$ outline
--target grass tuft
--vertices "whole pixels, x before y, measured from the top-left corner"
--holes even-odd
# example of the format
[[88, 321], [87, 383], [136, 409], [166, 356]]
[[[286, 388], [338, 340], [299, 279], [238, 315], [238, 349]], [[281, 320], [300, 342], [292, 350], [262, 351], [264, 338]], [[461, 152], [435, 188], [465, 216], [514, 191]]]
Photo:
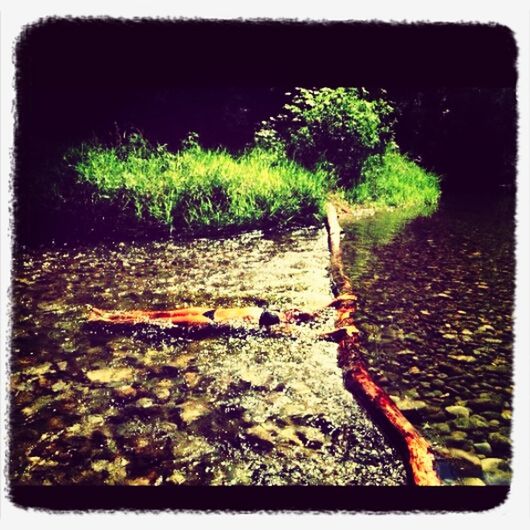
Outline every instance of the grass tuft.
[[330, 185], [329, 176], [323, 171], [310, 172], [292, 161], [262, 149], [254, 148], [236, 158], [224, 150], [206, 150], [197, 145], [192, 145], [176, 153], [171, 153], [163, 146], [152, 147], [135, 137], [135, 141], [118, 147], [104, 147], [100, 145], [84, 146], [76, 152], [74, 166], [80, 181], [93, 186], [96, 200], [119, 202], [124, 213], [133, 205], [137, 218], [157, 221], [168, 226], [192, 229], [254, 226], [271, 223], [288, 223], [311, 219], [315, 221], [320, 218]]
[[383, 154], [369, 156], [364, 162], [361, 172], [361, 182], [349, 194], [352, 201], [363, 204], [372, 204], [377, 206], [404, 207], [424, 206], [429, 207], [436, 206], [441, 195], [439, 178], [435, 174], [428, 172], [399, 152], [395, 145], [389, 144]]

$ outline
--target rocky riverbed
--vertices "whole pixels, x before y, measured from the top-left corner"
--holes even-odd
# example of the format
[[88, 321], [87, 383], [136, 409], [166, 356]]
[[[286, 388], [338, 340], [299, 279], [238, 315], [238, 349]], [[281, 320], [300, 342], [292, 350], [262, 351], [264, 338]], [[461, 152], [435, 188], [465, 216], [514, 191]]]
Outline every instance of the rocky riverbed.
[[401, 485], [406, 481], [403, 463], [383, 434], [344, 388], [335, 344], [318, 340], [318, 334], [333, 329], [333, 311], [325, 312], [317, 322], [280, 331], [238, 328], [228, 333], [206, 337], [178, 335], [162, 330], [104, 330], [86, 326], [87, 304], [106, 309], [161, 309], [187, 305], [239, 306], [258, 305], [275, 309], [316, 307], [331, 300], [325, 230], [307, 229], [271, 236], [256, 231], [231, 238], [82, 245], [68, 245], [19, 251], [14, 271], [11, 372], [10, 476], [15, 485]]
[[344, 258], [360, 298], [358, 324], [362, 332], [363, 352], [376, 379], [435, 448], [446, 484], [483, 485], [505, 485], [510, 483], [513, 347], [512, 317], [514, 294], [514, 241], [513, 200], [500, 196], [487, 202], [443, 204], [438, 213], [414, 219], [415, 212], [385, 212], [363, 220], [342, 220], [345, 231]]

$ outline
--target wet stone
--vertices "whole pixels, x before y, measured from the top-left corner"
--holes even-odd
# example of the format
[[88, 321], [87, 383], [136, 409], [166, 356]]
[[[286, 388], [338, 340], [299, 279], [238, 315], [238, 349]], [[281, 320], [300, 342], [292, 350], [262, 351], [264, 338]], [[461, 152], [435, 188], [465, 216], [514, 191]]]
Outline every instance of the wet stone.
[[461, 363], [474, 363], [476, 362], [476, 358], [472, 356], [462, 355], [449, 355], [449, 358]]
[[449, 448], [456, 448], [467, 451], [472, 451], [473, 447], [472, 443], [466, 438], [462, 438], [458, 436], [454, 437], [452, 436], [444, 436], [443, 438], [445, 445]]
[[492, 450], [491, 445], [487, 442], [481, 442], [477, 443], [474, 443], [473, 446], [476, 452], [483, 455], [488, 456], [492, 454]]
[[453, 465], [459, 469], [463, 476], [476, 477], [482, 477], [482, 465], [480, 459], [468, 451], [457, 448], [449, 448], [444, 450], [444, 452], [452, 461]]
[[120, 398], [127, 399], [131, 399], [135, 398], [137, 394], [137, 390], [133, 387], [129, 385], [124, 385], [117, 387], [114, 389], [114, 393]]
[[491, 395], [491, 396], [474, 399], [468, 401], [467, 406], [474, 410], [476, 412], [495, 411], [499, 411], [503, 410], [504, 406], [504, 400], [501, 396], [497, 396]]
[[408, 397], [401, 398], [398, 396], [390, 396], [399, 409], [408, 417], [421, 417], [423, 412], [427, 405], [424, 401], [412, 399]]
[[449, 406], [445, 407], [446, 411], [453, 416], [458, 417], [469, 417], [470, 411], [467, 407], [460, 406], [454, 405], [456, 406]]
[[449, 424], [447, 423], [436, 423], [438, 424], [433, 424], [433, 428], [439, 433], [444, 434], [448, 434], [451, 432], [451, 428]]
[[455, 427], [464, 431], [467, 431], [473, 428], [470, 418], [462, 416], [455, 418], [454, 423]]
[[487, 484], [492, 485], [509, 485], [511, 481], [511, 473], [507, 464], [504, 460], [497, 458], [486, 458], [482, 460], [483, 477]]
[[143, 408], [148, 408], [153, 406], [155, 404], [154, 403], [153, 399], [145, 397], [141, 398], [136, 401], [136, 406]]
[[510, 410], [503, 410], [501, 414], [502, 419], [507, 420], [511, 420], [512, 416], [512, 411]]
[[180, 418], [186, 423], [190, 423], [203, 416], [210, 412], [210, 408], [207, 403], [203, 402], [199, 400], [189, 400], [177, 406], [179, 410]]
[[133, 379], [135, 374], [134, 370], [131, 368], [101, 368], [103, 369], [92, 370], [87, 372], [86, 375], [89, 380], [93, 382], [102, 383], [111, 383], [116, 382], [129, 381]]
[[469, 419], [471, 428], [477, 431], [481, 431], [485, 430], [489, 428], [489, 424], [487, 420], [483, 417], [479, 415], [472, 415]]
[[171, 393], [169, 389], [165, 387], [159, 387], [155, 388], [154, 393], [158, 400], [163, 401], [167, 401], [171, 395]]
[[509, 438], [499, 433], [494, 432], [489, 434], [488, 439], [493, 451], [497, 454], [509, 456], [511, 453], [511, 443]]
[[461, 481], [462, 485], [467, 486], [485, 486], [486, 484], [481, 478], [475, 477], [464, 477]]

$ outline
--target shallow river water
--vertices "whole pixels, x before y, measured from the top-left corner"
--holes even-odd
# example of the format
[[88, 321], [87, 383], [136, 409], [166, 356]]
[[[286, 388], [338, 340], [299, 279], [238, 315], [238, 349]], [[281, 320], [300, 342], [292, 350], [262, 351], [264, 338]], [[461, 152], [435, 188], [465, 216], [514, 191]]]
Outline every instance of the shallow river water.
[[[405, 485], [405, 470], [399, 454], [343, 386], [335, 344], [318, 339], [319, 334], [333, 329], [333, 312], [327, 309], [316, 322], [283, 329], [235, 328], [229, 332], [203, 337], [150, 330], [99, 329], [85, 325], [89, 305], [107, 309], [166, 309], [185, 305], [236, 306], [257, 305], [274, 309], [315, 308], [332, 300], [325, 229], [301, 229], [273, 236], [257, 231], [222, 239], [57, 245], [20, 251], [14, 268], [11, 385], [11, 476], [14, 484], [233, 485]], [[436, 450], [438, 465], [445, 484], [509, 484], [511, 451], [513, 260], [513, 201], [499, 198], [482, 203], [444, 204], [433, 215], [415, 218], [415, 212], [387, 212], [362, 220], [343, 219], [344, 260], [360, 300], [357, 316], [363, 352], [374, 376]]]
[[271, 237], [258, 231], [220, 239], [55, 246], [20, 252], [14, 272], [13, 310], [11, 473], [14, 484], [225, 485], [398, 485], [406, 482], [403, 461], [343, 386], [335, 344], [317, 339], [318, 334], [333, 329], [333, 312], [327, 309], [316, 322], [280, 330], [237, 328], [218, 336], [180, 336], [161, 330], [99, 329], [85, 325], [89, 304], [104, 309], [164, 309], [187, 305], [236, 306], [258, 305], [276, 309], [317, 307], [331, 301], [325, 229], [301, 229]]
[[514, 289], [514, 218], [513, 199], [500, 195], [494, 198], [442, 203], [438, 211], [430, 216], [413, 218], [413, 213], [401, 212], [382, 213], [360, 221], [344, 221], [344, 259], [360, 300], [357, 321], [362, 333], [363, 352], [375, 378], [392, 397], [413, 423], [431, 443], [439, 455], [440, 470], [447, 484], [510, 484], [512, 390], [512, 320]]

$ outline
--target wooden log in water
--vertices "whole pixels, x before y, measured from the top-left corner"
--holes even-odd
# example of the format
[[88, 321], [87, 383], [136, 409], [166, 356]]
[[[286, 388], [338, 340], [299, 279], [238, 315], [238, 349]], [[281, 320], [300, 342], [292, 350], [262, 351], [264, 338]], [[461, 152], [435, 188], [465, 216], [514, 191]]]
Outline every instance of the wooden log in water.
[[344, 270], [340, 240], [341, 229], [334, 206], [329, 202], [326, 206], [326, 216], [331, 264], [331, 273], [337, 297], [333, 305], [337, 311], [335, 338], [339, 348], [339, 362], [343, 371], [347, 388], [371, 407], [378, 417], [384, 418], [385, 422], [400, 439], [407, 455], [408, 470], [413, 484], [420, 486], [431, 486], [440, 485], [441, 481], [434, 465], [434, 456], [428, 443], [407, 419], [388, 395], [373, 380], [360, 351], [358, 334], [354, 320], [357, 299], [351, 283]]

